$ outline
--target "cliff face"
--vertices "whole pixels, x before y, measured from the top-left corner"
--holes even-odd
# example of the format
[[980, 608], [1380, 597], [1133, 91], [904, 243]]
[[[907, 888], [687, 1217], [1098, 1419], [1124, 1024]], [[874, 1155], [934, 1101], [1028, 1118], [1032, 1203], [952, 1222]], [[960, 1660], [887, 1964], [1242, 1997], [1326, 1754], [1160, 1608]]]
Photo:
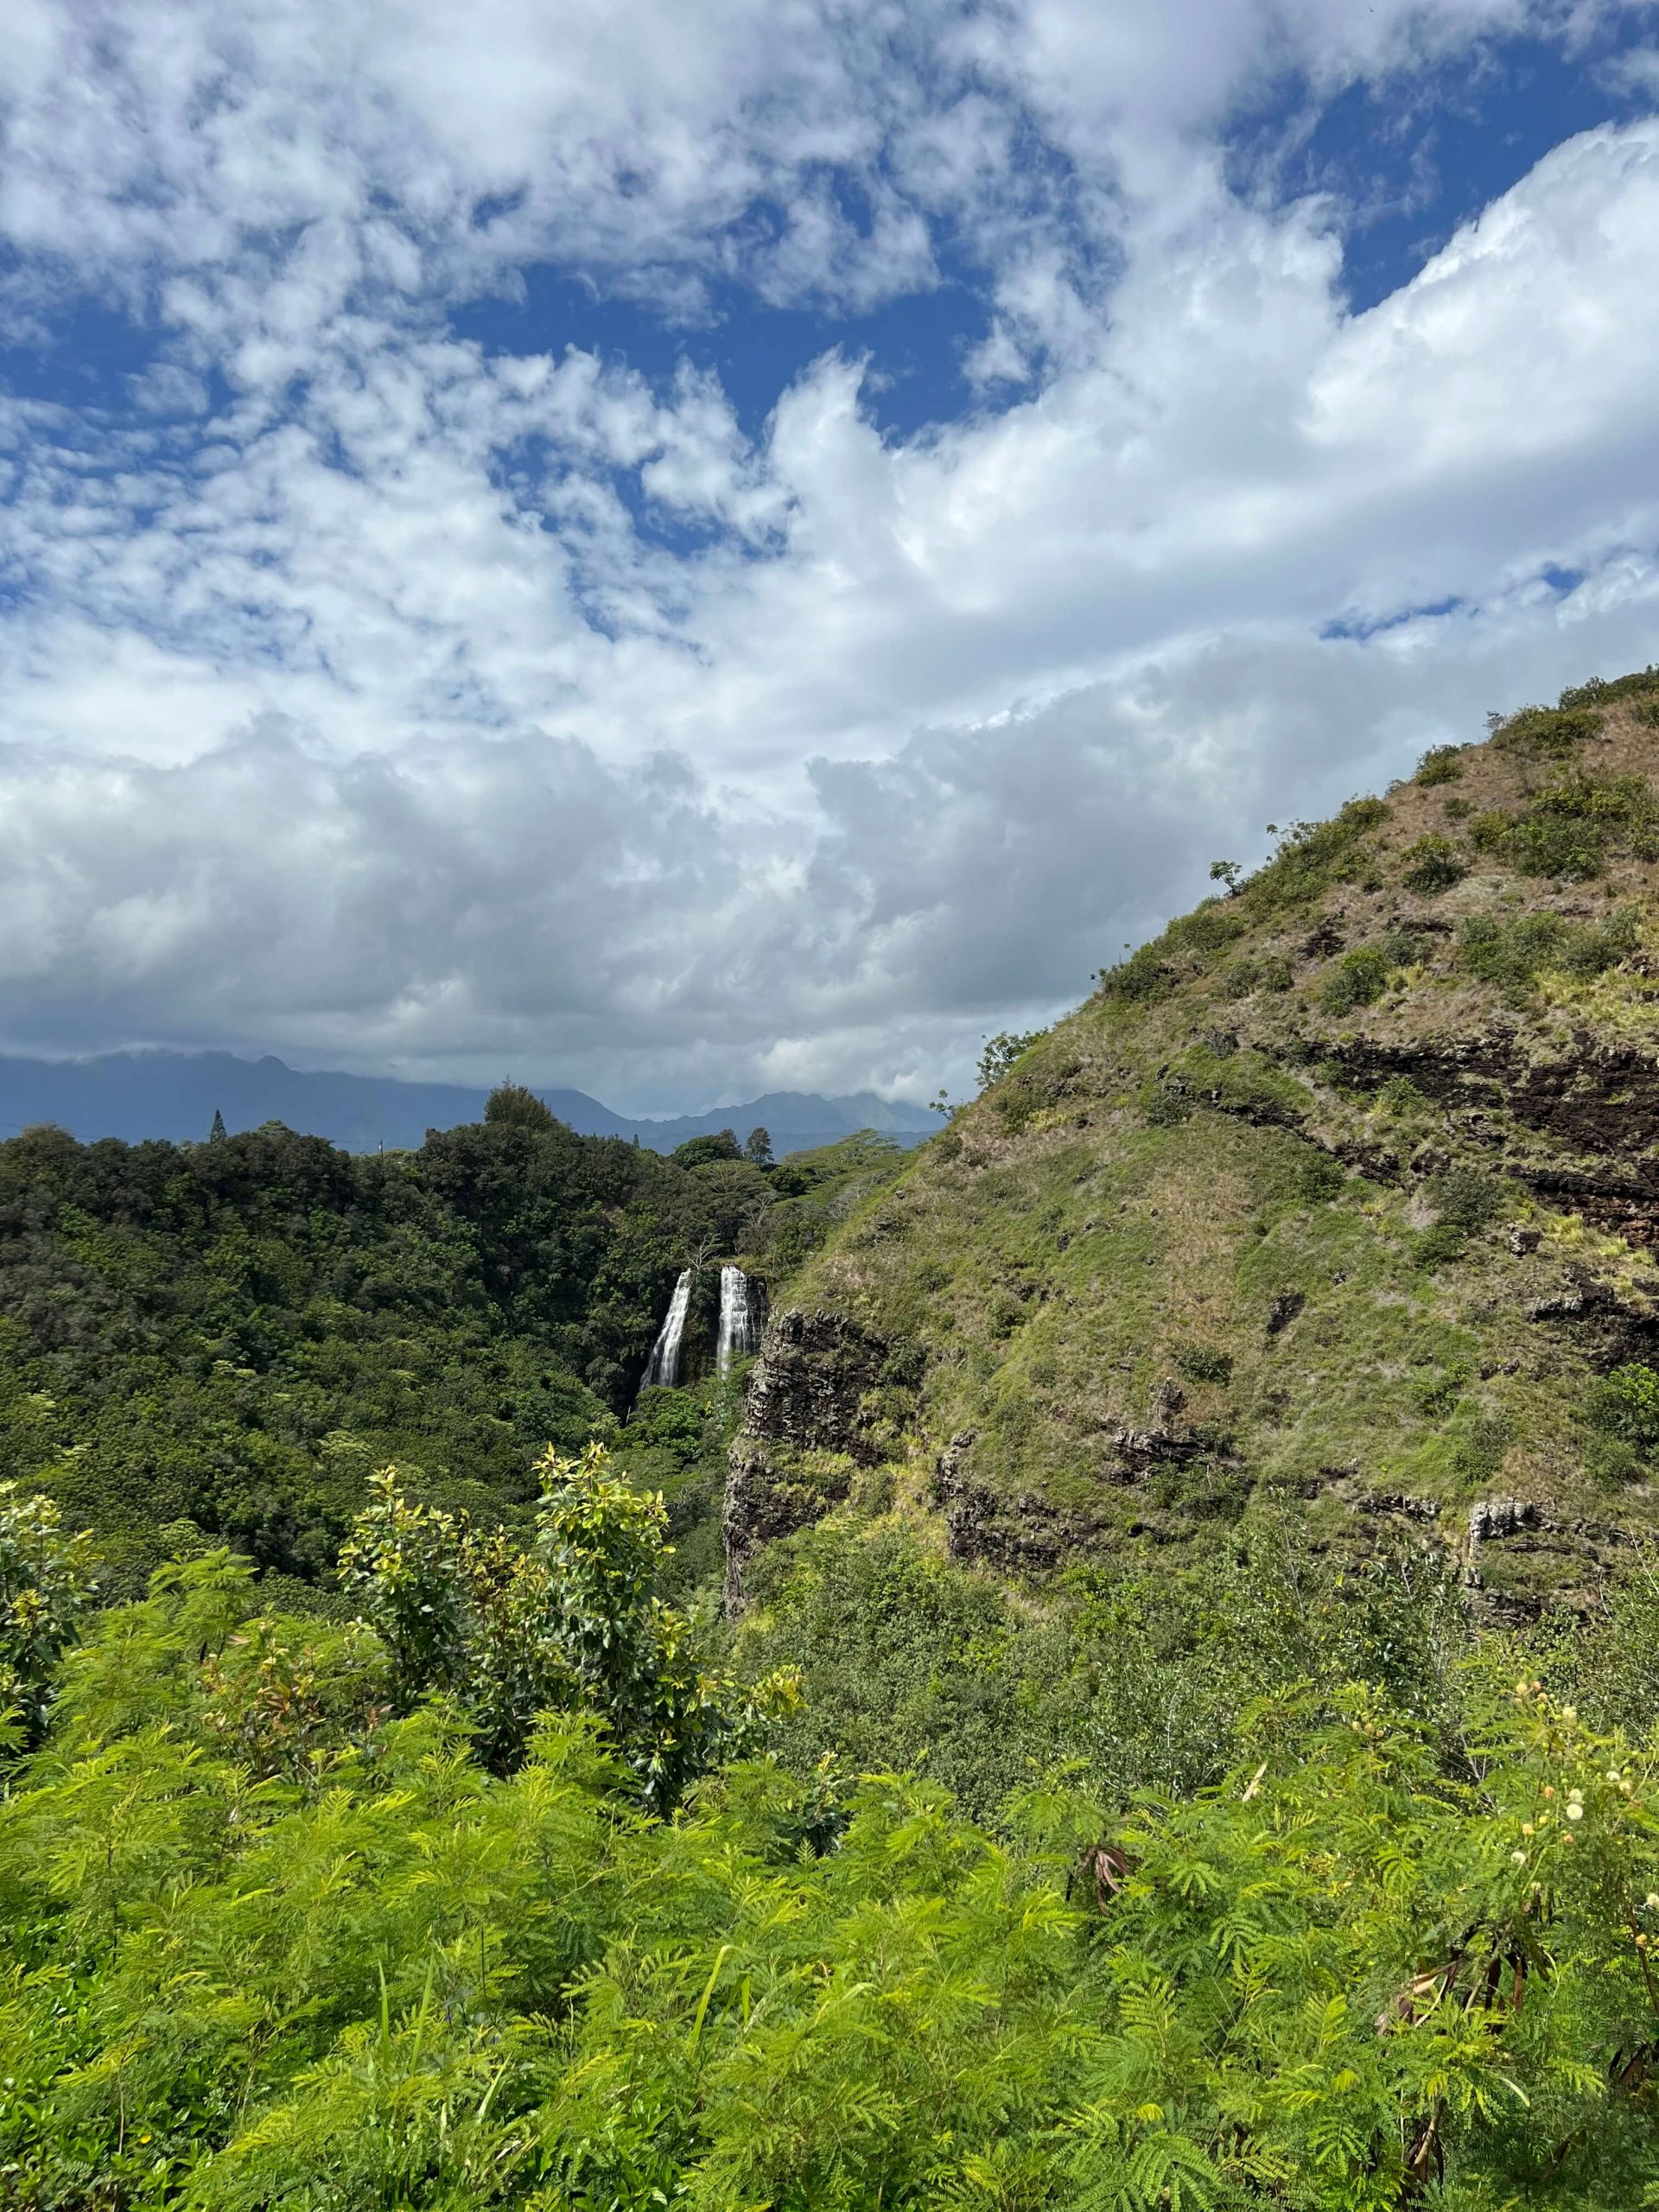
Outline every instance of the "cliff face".
[[950, 1551], [1006, 1573], [1044, 1573], [1088, 1550], [1201, 1544], [1243, 1516], [1289, 1503], [1320, 1543], [1364, 1548], [1387, 1531], [1457, 1547], [1494, 1613], [1586, 1598], [1621, 1550], [1659, 1518], [1659, 673], [1517, 715], [1483, 745], [1429, 755], [1414, 779], [1314, 829], [1299, 825], [1259, 874], [1184, 918], [1116, 971], [855, 1217], [797, 1281], [756, 1370], [727, 1508], [732, 1586], [753, 1547], [843, 1503], [860, 1466], [884, 1471], [862, 1493], [932, 1515]]
[[728, 1610], [741, 1608], [743, 1567], [757, 1547], [810, 1524], [846, 1499], [855, 1468], [880, 1459], [863, 1402], [880, 1375], [887, 1346], [877, 1334], [836, 1312], [797, 1309], [784, 1312], [769, 1329], [746, 1389], [743, 1428], [732, 1452], [723, 1516]]

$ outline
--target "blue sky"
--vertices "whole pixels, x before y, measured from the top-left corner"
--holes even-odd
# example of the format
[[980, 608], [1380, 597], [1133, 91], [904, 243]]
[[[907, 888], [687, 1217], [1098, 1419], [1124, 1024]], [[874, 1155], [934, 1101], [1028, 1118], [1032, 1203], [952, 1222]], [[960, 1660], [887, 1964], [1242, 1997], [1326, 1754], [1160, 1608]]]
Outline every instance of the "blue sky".
[[0, 1043], [59, 1053], [148, 1043], [275, 1049], [302, 1061], [475, 1078], [504, 1066], [659, 1111], [784, 1084], [926, 1095], [965, 1074], [987, 1030], [1031, 1024], [1079, 996], [1099, 963], [1201, 892], [1211, 857], [1402, 770], [1427, 743], [1478, 734], [1484, 710], [1659, 656], [1659, 11], [1649, 5], [1201, 0], [1111, 12], [1073, 0], [568, 3], [260, 10], [232, 0], [13, 0], [0, 93]]

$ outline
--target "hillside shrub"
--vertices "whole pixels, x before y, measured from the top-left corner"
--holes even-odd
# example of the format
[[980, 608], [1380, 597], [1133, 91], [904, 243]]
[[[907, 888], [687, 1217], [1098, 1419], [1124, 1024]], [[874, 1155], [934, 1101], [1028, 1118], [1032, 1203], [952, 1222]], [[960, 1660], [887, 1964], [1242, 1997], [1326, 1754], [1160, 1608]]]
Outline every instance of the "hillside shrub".
[[1101, 995], [1107, 999], [1144, 1004], [1154, 1002], [1168, 995], [1179, 981], [1173, 968], [1160, 957], [1155, 945], [1142, 945], [1125, 961], [1110, 969], [1099, 971], [1096, 981]]
[[1320, 1006], [1328, 1013], [1339, 1014], [1372, 1003], [1382, 995], [1391, 971], [1391, 963], [1385, 951], [1378, 946], [1363, 946], [1343, 955], [1323, 983], [1319, 996]]
[[1615, 679], [1592, 678], [1582, 684], [1565, 689], [1560, 696], [1559, 705], [1563, 709], [1605, 707], [1632, 697], [1644, 699], [1659, 694], [1659, 666], [1651, 665]]
[[1611, 776], [1573, 771], [1544, 790], [1521, 810], [1495, 810], [1474, 817], [1470, 829], [1471, 842], [1521, 874], [1586, 880], [1602, 872], [1611, 855], [1626, 853], [1642, 860], [1659, 856], [1659, 800], [1641, 776]]
[[1491, 742], [1499, 749], [1535, 760], [1567, 758], [1576, 747], [1599, 735], [1603, 720], [1600, 713], [1584, 704], [1552, 709], [1537, 705], [1527, 706], [1499, 721], [1493, 728]]
[[1241, 887], [1237, 895], [1253, 918], [1311, 902], [1337, 880], [1359, 869], [1365, 837], [1389, 818], [1389, 808], [1382, 799], [1370, 798], [1351, 800], [1329, 821], [1318, 824], [1295, 823], [1284, 832], [1274, 856]]
[[1415, 772], [1415, 780], [1421, 785], [1433, 787], [1460, 780], [1465, 770], [1460, 747], [1451, 743], [1431, 747], [1421, 758]]
[[1525, 990], [1545, 971], [1589, 978], [1618, 963], [1634, 951], [1639, 938], [1640, 918], [1632, 909], [1618, 909], [1604, 925], [1573, 923], [1553, 913], [1471, 917], [1462, 926], [1457, 952], [1458, 963], [1470, 975], [1513, 991]]
[[93, 1597], [92, 1568], [88, 1537], [65, 1532], [57, 1506], [45, 1496], [20, 1494], [15, 1483], [0, 1483], [0, 1722], [16, 1717], [32, 1742], [41, 1733], [49, 1706], [49, 1685], [57, 1663]]
[[[561, 1459], [550, 1448], [538, 1466], [544, 1486], [531, 1547], [521, 1550], [499, 1534], [481, 1537], [464, 1519], [410, 1501], [394, 1469], [383, 1470], [341, 1558], [341, 1586], [377, 1632], [387, 1655], [393, 1710], [404, 1715], [431, 1691], [446, 1692], [467, 1717], [492, 1770], [510, 1773], [524, 1760], [539, 1713], [575, 1707], [596, 1714], [639, 1782], [643, 1802], [658, 1811], [673, 1806], [690, 1780], [735, 1749], [753, 1727], [756, 1709], [700, 1661], [691, 1622], [658, 1595], [665, 1555], [666, 1512], [662, 1500], [616, 1480], [605, 1447], [595, 1444], [576, 1459]], [[764, 1694], [786, 1694], [781, 1681]]]
[[1431, 1269], [1456, 1260], [1465, 1249], [1469, 1237], [1499, 1217], [1510, 1199], [1509, 1187], [1499, 1179], [1474, 1167], [1459, 1167], [1429, 1182], [1426, 1191], [1434, 1211], [1434, 1222], [1417, 1237], [1414, 1255], [1418, 1265]]
[[1433, 895], [1457, 885], [1468, 873], [1467, 864], [1456, 845], [1445, 836], [1431, 833], [1418, 839], [1402, 853], [1402, 880], [1406, 887], [1421, 895]]

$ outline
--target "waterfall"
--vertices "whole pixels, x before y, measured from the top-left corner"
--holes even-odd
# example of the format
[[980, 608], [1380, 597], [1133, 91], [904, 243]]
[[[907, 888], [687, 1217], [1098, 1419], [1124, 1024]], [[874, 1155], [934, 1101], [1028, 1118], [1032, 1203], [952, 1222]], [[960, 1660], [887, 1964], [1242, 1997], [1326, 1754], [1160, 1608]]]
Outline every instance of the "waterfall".
[[758, 1346], [765, 1314], [765, 1291], [760, 1282], [752, 1281], [734, 1264], [721, 1267], [717, 1368], [721, 1376], [728, 1372], [734, 1357], [753, 1353]]
[[681, 1273], [642, 1381], [641, 1387], [675, 1387], [678, 1379], [682, 1339], [690, 1301], [695, 1272], [689, 1268]]

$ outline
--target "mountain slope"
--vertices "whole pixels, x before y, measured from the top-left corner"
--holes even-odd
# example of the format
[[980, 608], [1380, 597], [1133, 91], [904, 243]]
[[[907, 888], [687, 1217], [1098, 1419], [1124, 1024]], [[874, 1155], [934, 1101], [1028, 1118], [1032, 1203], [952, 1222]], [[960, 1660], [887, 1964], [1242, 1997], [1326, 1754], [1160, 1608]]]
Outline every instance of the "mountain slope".
[[939, 1513], [949, 1552], [1006, 1571], [1050, 1570], [1080, 1554], [1151, 1545], [1194, 1552], [1221, 1528], [1289, 1500], [1319, 1541], [1364, 1548], [1392, 1530], [1463, 1546], [1490, 1611], [1518, 1617], [1590, 1591], [1656, 1511], [1649, 1457], [1659, 1438], [1659, 671], [1515, 715], [1484, 744], [1432, 753], [1409, 783], [1287, 836], [1273, 861], [1106, 975], [1089, 1002], [1038, 1042], [815, 1259], [791, 1287], [755, 1375], [728, 1494], [728, 1586], [736, 1597], [753, 1548], [843, 1503]]

